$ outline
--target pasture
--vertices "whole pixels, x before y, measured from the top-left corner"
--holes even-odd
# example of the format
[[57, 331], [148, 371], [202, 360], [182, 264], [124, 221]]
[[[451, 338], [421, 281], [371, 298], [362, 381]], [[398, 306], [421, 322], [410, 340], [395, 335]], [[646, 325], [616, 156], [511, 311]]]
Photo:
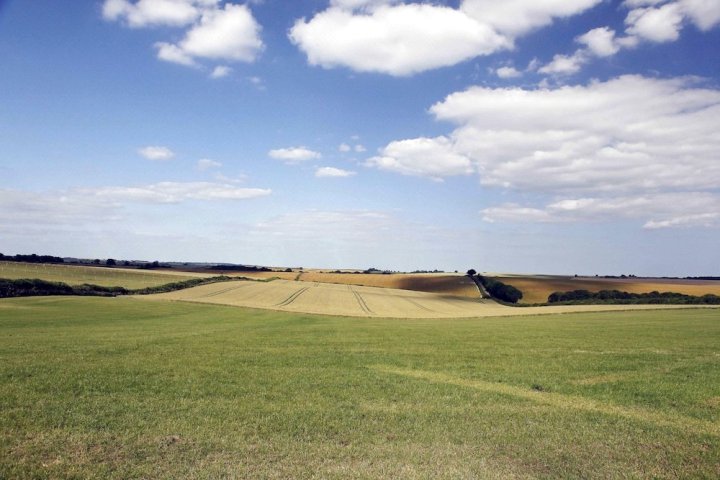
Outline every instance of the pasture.
[[718, 478], [720, 470], [720, 324], [717, 309], [616, 312], [455, 320], [348, 318], [130, 298], [78, 298], [58, 297], [0, 300], [0, 478], [623, 478]]
[[156, 286], [194, 278], [211, 276], [207, 274], [158, 270], [148, 270], [84, 266], [64, 264], [40, 264], [9, 262], [0, 262], [0, 278], [11, 279], [39, 279], [57, 282], [61, 282], [71, 285], [91, 284], [110, 287], [117, 286], [133, 289]]
[[547, 302], [548, 296], [552, 293], [558, 291], [587, 290], [593, 292], [604, 290], [616, 290], [634, 293], [648, 293], [654, 291], [664, 292], [669, 291], [690, 295], [701, 296], [705, 294], [711, 294], [720, 295], [720, 281], [710, 280], [669, 279], [655, 278], [612, 278], [539, 275], [514, 275], [492, 274], [493, 278], [520, 289], [523, 293], [522, 303], [542, 303]]

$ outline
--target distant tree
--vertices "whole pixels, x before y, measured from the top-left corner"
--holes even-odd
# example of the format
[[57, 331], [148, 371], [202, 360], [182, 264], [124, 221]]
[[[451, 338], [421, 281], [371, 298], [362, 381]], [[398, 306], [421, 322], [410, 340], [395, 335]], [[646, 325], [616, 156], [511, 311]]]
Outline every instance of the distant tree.
[[94, 260], [93, 260], [92, 264], [97, 265], [99, 265], [101, 263], [100, 259], [96, 259]]
[[106, 265], [109, 266], [113, 266], [117, 265], [117, 261], [111, 258], [106, 260]]
[[473, 276], [477, 274], [476, 270], [471, 268], [467, 271], [467, 275], [472, 277]]

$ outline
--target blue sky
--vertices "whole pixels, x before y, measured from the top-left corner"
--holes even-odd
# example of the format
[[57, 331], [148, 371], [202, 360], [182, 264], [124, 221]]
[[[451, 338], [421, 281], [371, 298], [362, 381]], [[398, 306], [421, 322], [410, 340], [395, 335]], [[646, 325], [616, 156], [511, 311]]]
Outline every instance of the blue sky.
[[342, 0], [221, 2], [214, 0], [81, 0], [70, 2], [5, 0], [0, 7], [0, 251], [7, 254], [32, 252], [85, 257], [231, 262], [283, 266], [463, 270], [580, 274], [717, 275], [720, 259], [720, 6], [716, 0], [539, 0], [419, 2], [384, 0]]

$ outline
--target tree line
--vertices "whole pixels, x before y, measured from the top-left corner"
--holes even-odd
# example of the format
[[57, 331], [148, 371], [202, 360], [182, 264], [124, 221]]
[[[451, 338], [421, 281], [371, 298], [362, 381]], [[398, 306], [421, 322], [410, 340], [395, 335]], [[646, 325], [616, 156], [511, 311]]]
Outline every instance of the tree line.
[[548, 303], [568, 303], [572, 304], [587, 303], [597, 304], [601, 303], [616, 304], [720, 304], [720, 296], [709, 294], [701, 296], [696, 296], [673, 292], [662, 292], [654, 291], [646, 293], [633, 293], [615, 290], [603, 290], [596, 292], [591, 292], [587, 290], [574, 290], [565, 292], [555, 292], [548, 296]]

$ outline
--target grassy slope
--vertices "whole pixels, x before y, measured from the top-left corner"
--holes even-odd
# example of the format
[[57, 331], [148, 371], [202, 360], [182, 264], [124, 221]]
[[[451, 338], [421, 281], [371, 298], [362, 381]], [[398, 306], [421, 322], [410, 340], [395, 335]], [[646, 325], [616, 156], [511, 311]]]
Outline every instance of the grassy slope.
[[61, 298], [3, 299], [0, 308], [0, 478], [219, 478], [398, 478], [717, 477], [720, 473], [720, 323], [715, 310], [637, 312], [453, 321], [348, 319], [199, 305], [118, 299]]
[[40, 279], [50, 281], [66, 283], [70, 285], [92, 284], [111, 287], [118, 286], [133, 289], [155, 286], [210, 275], [181, 272], [183, 273], [129, 269], [117, 268], [93, 267], [70, 265], [37, 264], [8, 262], [0, 262], [0, 278], [13, 279]]

